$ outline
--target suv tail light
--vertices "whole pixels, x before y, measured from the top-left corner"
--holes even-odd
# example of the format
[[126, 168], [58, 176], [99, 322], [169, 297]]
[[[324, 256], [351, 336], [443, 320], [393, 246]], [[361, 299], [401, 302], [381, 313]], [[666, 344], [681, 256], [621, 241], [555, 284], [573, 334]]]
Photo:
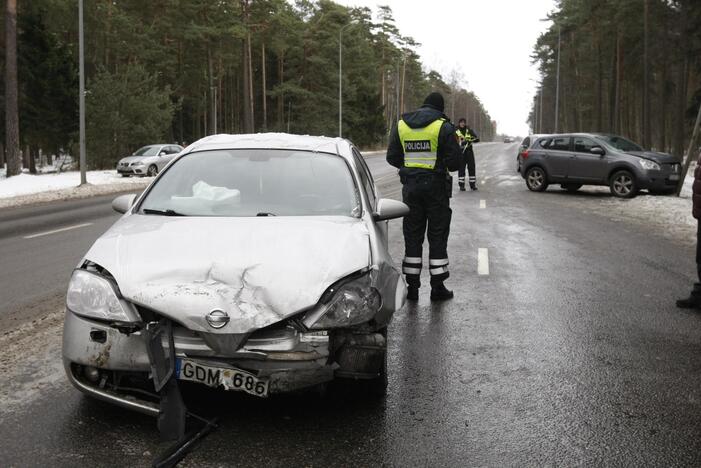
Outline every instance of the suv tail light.
[[524, 160], [528, 158], [529, 152], [528, 154], [528, 150], [525, 150], [521, 152], [520, 155]]

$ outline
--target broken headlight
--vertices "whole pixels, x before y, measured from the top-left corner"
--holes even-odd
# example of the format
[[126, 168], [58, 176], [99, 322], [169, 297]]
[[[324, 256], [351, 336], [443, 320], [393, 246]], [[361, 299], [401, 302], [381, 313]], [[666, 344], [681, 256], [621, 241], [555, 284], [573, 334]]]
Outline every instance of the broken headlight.
[[325, 292], [318, 306], [305, 317], [304, 322], [308, 328], [314, 329], [342, 328], [367, 322], [373, 318], [382, 305], [381, 297], [377, 289], [371, 286], [370, 274], [366, 274], [358, 278], [335, 284]]
[[103, 277], [85, 270], [75, 270], [70, 281], [67, 294], [66, 305], [69, 310], [76, 314], [96, 319], [121, 322], [130, 322], [132, 319], [117, 296], [115, 289], [110, 281]]

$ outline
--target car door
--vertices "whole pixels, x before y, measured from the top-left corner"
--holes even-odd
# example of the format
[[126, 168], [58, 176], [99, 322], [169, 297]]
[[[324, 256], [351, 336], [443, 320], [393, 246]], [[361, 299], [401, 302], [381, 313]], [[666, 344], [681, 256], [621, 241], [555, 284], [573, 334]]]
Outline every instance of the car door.
[[571, 162], [569, 169], [568, 180], [575, 182], [588, 183], [600, 183], [605, 181], [608, 170], [608, 163], [606, 155], [595, 154], [590, 151], [596, 147], [601, 148], [601, 146], [592, 139], [587, 137], [574, 136], [574, 157]]
[[546, 170], [551, 181], [561, 181], [567, 178], [570, 163], [574, 156], [571, 147], [571, 136], [555, 136], [545, 141], [542, 147], [545, 151], [543, 153], [543, 159]]
[[[160, 172], [174, 157], [177, 154], [176, 147], [172, 146], [164, 146], [159, 150], [159, 156], [157, 164]], [[160, 155], [163, 151], [167, 154]]]
[[[360, 153], [356, 148], [353, 148], [353, 154], [360, 178], [363, 191], [366, 193], [370, 210], [375, 210], [377, 203], [377, 196], [376, 187], [371, 173], [364, 159]], [[388, 221], [381, 221], [376, 223], [381, 241], [386, 250], [388, 247]]]

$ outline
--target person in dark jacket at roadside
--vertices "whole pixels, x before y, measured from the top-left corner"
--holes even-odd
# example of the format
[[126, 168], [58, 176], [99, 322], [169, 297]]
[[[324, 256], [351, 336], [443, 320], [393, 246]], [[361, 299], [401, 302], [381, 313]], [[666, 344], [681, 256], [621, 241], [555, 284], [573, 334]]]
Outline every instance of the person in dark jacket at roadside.
[[[697, 235], [696, 258], [698, 282], [694, 284], [691, 292], [688, 298], [681, 299], [676, 302], [677, 307], [687, 309], [696, 309], [701, 310], [701, 224], [697, 223]], [[695, 169], [694, 176], [692, 202], [692, 213], [694, 218], [701, 221], [701, 155], [700, 155]]]
[[461, 156], [454, 127], [444, 113], [444, 99], [440, 93], [434, 92], [429, 95], [417, 111], [404, 114], [391, 131], [386, 160], [393, 166], [399, 168], [403, 200], [410, 208], [410, 213], [403, 219], [403, 231], [405, 242], [405, 256], [403, 262], [403, 272], [407, 278], [409, 300], [418, 300], [424, 237], [429, 239], [429, 271], [431, 278], [431, 300], [437, 301], [451, 299], [454, 293], [445, 287], [444, 282], [449, 276], [447, 246], [452, 213], [449, 202], [452, 192], [452, 178], [448, 173], [458, 170]]

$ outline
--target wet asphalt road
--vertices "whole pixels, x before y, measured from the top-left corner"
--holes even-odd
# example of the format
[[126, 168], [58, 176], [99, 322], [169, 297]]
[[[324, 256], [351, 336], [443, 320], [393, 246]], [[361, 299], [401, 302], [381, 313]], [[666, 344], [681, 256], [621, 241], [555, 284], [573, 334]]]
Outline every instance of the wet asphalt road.
[[[555, 188], [543, 194], [530, 193], [514, 171], [515, 145], [487, 144], [477, 146], [480, 192], [455, 193], [452, 200], [453, 222], [449, 250], [452, 277], [446, 283], [457, 292], [454, 301], [440, 305], [431, 304], [425, 287], [420, 301], [397, 314], [389, 330], [389, 391], [385, 400], [372, 402], [342, 391], [322, 397], [309, 393], [262, 400], [191, 387], [186, 394], [193, 410], [220, 417], [220, 428], [207, 437], [185, 461], [182, 466], [570, 466], [575, 465], [692, 466], [701, 464], [701, 314], [676, 310], [672, 302], [693, 283], [693, 249], [677, 244], [640, 224], [611, 221], [598, 207], [600, 196], [562, 194]], [[60, 317], [54, 315], [26, 330], [0, 338], [0, 346], [31, 355], [2, 359], [2, 380], [0, 398], [0, 466], [144, 466], [167, 445], [159, 444], [154, 420], [81, 397], [63, 379], [58, 361]], [[383, 193], [396, 196], [399, 183], [380, 155], [367, 158]], [[391, 225], [392, 253], [398, 264], [404, 252], [399, 222]], [[478, 275], [478, 249], [488, 249], [489, 275]]]

